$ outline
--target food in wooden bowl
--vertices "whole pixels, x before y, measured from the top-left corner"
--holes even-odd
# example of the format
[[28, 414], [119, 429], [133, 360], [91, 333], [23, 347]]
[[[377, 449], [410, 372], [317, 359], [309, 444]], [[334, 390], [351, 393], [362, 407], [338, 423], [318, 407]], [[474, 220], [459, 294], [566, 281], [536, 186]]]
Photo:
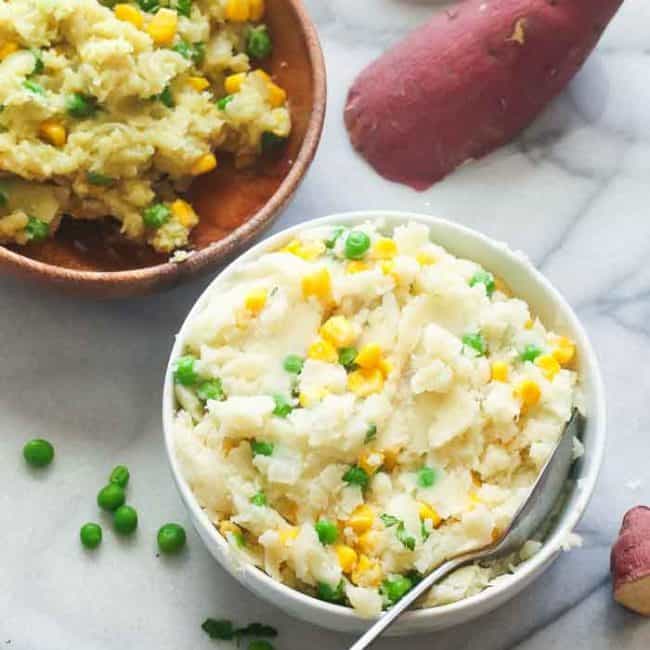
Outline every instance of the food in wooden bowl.
[[49, 282], [102, 295], [124, 295], [149, 289], [215, 263], [247, 242], [279, 212], [297, 186], [314, 153], [322, 125], [325, 95], [323, 63], [314, 30], [297, 2], [282, 0], [171, 0], [162, 4], [141, 0], [125, 3], [72, 0], [56, 7], [34, 0], [18, 0], [0, 6], [0, 136], [0, 243], [0, 260], [6, 267]]

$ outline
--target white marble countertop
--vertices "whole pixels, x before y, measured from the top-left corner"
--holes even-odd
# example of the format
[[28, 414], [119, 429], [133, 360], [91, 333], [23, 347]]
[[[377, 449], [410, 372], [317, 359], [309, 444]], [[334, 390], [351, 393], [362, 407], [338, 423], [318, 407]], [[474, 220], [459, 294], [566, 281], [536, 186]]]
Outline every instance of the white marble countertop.
[[[411, 650], [442, 648], [546, 650], [550, 648], [640, 650], [650, 648], [650, 622], [627, 613], [611, 602], [608, 572], [609, 548], [625, 508], [650, 500], [650, 412], [645, 401], [650, 393], [650, 122], [650, 7], [645, 0], [627, 0], [594, 55], [567, 91], [517, 143], [478, 163], [468, 166], [423, 194], [380, 180], [350, 149], [340, 118], [346, 90], [356, 73], [391, 41], [430, 13], [432, 3], [420, 0], [309, 0], [308, 5], [319, 26], [329, 72], [329, 112], [321, 148], [307, 179], [275, 229], [330, 212], [361, 208], [398, 208], [445, 216], [479, 229], [526, 252], [569, 299], [585, 323], [602, 361], [609, 398], [609, 447], [597, 492], [579, 529], [585, 540], [584, 548], [563, 555], [546, 574], [518, 598], [487, 617], [459, 628], [407, 641]], [[0, 504], [0, 645], [22, 650], [197, 649], [231, 646], [210, 641], [199, 627], [207, 616], [266, 621], [280, 627], [278, 650], [346, 648], [350, 639], [297, 622], [250, 595], [214, 563], [191, 528], [166, 466], [160, 426], [160, 388], [162, 372], [175, 330], [208, 279], [197, 280], [171, 292], [142, 299], [104, 303], [74, 299], [1, 278], [0, 460], [4, 482]], [[106, 525], [104, 543], [96, 554], [84, 553], [78, 542], [79, 525], [97, 518], [95, 496], [112, 465], [125, 462], [133, 472], [128, 498], [140, 511], [141, 525], [133, 540], [117, 540]], [[174, 559], [156, 558], [155, 531], [165, 520], [185, 523], [189, 537], [188, 551]], [[57, 461], [43, 473], [29, 472], [19, 458], [25, 439], [44, 436], [56, 444]], [[399, 648], [400, 641], [383, 640], [377, 648]]]

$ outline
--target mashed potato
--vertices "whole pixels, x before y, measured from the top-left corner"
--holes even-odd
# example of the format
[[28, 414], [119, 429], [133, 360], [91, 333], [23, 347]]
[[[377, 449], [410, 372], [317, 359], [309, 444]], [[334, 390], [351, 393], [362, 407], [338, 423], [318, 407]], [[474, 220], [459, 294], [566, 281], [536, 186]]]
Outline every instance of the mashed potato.
[[271, 45], [265, 26], [256, 24], [263, 16], [264, 0], [142, 0], [120, 3], [92, 0], [0, 0], [0, 243], [39, 241], [54, 233], [63, 214], [85, 219], [100, 219], [110, 215], [120, 221], [123, 235], [165, 253], [186, 245], [198, 218], [191, 206], [176, 196], [196, 176], [211, 171], [218, 164], [213, 149], [234, 153], [237, 164], [249, 164], [265, 148], [287, 137], [291, 127], [285, 92], [260, 69], [251, 71], [251, 64], [267, 58]]
[[[568, 339], [548, 330], [487, 271], [470, 261], [456, 258], [431, 241], [427, 226], [414, 223], [384, 233], [381, 223], [367, 223], [351, 231], [344, 228], [307, 229], [280, 249], [265, 253], [219, 283], [189, 325], [175, 369], [176, 398], [175, 443], [182, 470], [200, 504], [234, 549], [279, 581], [325, 600], [349, 604], [363, 615], [372, 615], [399, 599], [417, 580], [452, 554], [486, 545], [506, 528], [550, 454], [571, 413], [576, 390], [575, 345]], [[502, 562], [498, 567], [465, 567], [429, 593], [426, 606], [451, 602], [478, 592], [510, 565]], [[540, 545], [530, 541], [512, 563], [531, 557]]]

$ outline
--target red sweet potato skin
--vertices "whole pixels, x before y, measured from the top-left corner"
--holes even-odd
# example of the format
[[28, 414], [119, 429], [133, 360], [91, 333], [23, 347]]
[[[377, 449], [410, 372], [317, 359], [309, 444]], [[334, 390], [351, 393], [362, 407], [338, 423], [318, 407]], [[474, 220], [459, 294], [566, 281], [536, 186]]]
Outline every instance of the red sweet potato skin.
[[466, 0], [439, 14], [386, 53], [361, 73], [349, 92], [344, 118], [353, 145], [382, 176], [422, 191], [466, 161], [481, 157], [509, 141], [532, 121], [548, 102], [562, 90], [583, 64], [623, 0]]
[[618, 538], [611, 550], [610, 567], [615, 593], [621, 586], [630, 582], [650, 575], [650, 508], [643, 506], [637, 506], [626, 513]]

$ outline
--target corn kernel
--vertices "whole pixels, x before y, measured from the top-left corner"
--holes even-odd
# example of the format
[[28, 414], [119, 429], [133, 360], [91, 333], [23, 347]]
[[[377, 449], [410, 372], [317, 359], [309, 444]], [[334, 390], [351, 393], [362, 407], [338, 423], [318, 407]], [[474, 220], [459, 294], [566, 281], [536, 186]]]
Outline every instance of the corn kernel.
[[365, 554], [371, 554], [377, 549], [379, 537], [377, 531], [369, 530], [359, 535], [357, 541], [357, 545], [360, 551]]
[[398, 458], [400, 452], [400, 448], [389, 448], [383, 450], [384, 458], [384, 468], [389, 472], [393, 470], [397, 464]]
[[379, 364], [379, 368], [385, 378], [387, 378], [391, 371], [392, 371], [393, 367], [392, 363], [386, 359], [382, 359]]
[[221, 534], [226, 538], [229, 533], [236, 534], [242, 534], [240, 527], [228, 520], [225, 520], [220, 522], [219, 526], [219, 530]]
[[432, 265], [437, 261], [433, 254], [427, 251], [419, 251], [415, 257], [416, 261], [422, 266]]
[[131, 5], [127, 4], [116, 4], [113, 9], [115, 15], [119, 20], [130, 23], [138, 29], [141, 29], [143, 25], [143, 16], [139, 10]]
[[315, 272], [304, 276], [302, 279], [302, 291], [304, 298], [308, 298], [312, 296], [316, 297], [324, 306], [329, 305], [332, 301], [331, 280], [329, 272], [325, 267]]
[[382, 390], [384, 382], [384, 376], [379, 368], [367, 369], [361, 368], [352, 372], [348, 376], [348, 389], [360, 397], [366, 397]]
[[354, 583], [360, 586], [371, 587], [378, 587], [381, 583], [383, 577], [380, 564], [376, 561], [363, 554], [359, 556], [356, 569], [352, 573], [351, 578]]
[[397, 281], [397, 276], [395, 270], [395, 262], [391, 260], [381, 262], [381, 268], [382, 272], [386, 275], [392, 275]]
[[19, 50], [19, 44], [13, 41], [9, 41], [4, 43], [0, 44], [0, 61], [2, 61], [9, 56]]
[[519, 383], [515, 390], [515, 394], [521, 401], [523, 406], [533, 406], [537, 404], [541, 397], [541, 391], [537, 383], [533, 380], [525, 379]]
[[259, 314], [263, 309], [266, 304], [268, 293], [267, 289], [254, 289], [247, 294], [244, 303], [246, 309], [255, 315]]
[[193, 88], [199, 92], [205, 90], [210, 87], [210, 83], [205, 77], [197, 76], [188, 76], [188, 82]]
[[524, 325], [524, 328], [528, 330], [532, 329], [534, 324], [534, 321], [531, 319], [527, 319], [527, 320]]
[[556, 360], [562, 365], [567, 365], [574, 359], [575, 353], [575, 343], [566, 337], [562, 336], [557, 340], [555, 348], [552, 353]]
[[162, 8], [155, 14], [147, 27], [147, 32], [156, 45], [166, 46], [171, 44], [176, 34], [178, 21], [178, 16], [176, 12], [168, 9]]
[[334, 547], [334, 550], [337, 556], [340, 567], [344, 573], [351, 573], [356, 567], [358, 559], [356, 551], [349, 546], [343, 544], [339, 544]]
[[308, 358], [329, 363], [337, 363], [338, 359], [338, 354], [336, 349], [329, 341], [319, 338], [310, 345], [307, 354]]
[[67, 133], [65, 127], [55, 120], [46, 120], [40, 124], [39, 133], [41, 137], [52, 145], [57, 147], [61, 147], [65, 145], [67, 138]]
[[325, 247], [323, 243], [319, 241], [307, 242], [304, 243], [297, 239], [294, 239], [287, 244], [280, 252], [287, 252], [307, 261], [313, 261], [322, 255], [325, 250]]
[[276, 108], [280, 107], [284, 105], [287, 99], [287, 95], [285, 90], [273, 82], [271, 81], [267, 83], [268, 95], [268, 101], [272, 108]]
[[254, 69], [253, 75], [254, 74], [267, 84], [272, 82], [271, 76], [265, 71], [263, 69], [259, 68], [255, 70]]
[[292, 541], [296, 539], [299, 533], [299, 529], [295, 526], [291, 526], [279, 531], [279, 537], [281, 542], [286, 545], [290, 541]]
[[329, 390], [325, 389], [320, 389], [320, 390], [309, 392], [300, 392], [298, 399], [301, 407], [308, 408], [314, 405], [319, 402], [323, 399], [329, 394]]
[[491, 377], [492, 381], [505, 382], [507, 381], [509, 372], [508, 363], [496, 361], [492, 363], [491, 370]]
[[249, 19], [252, 21], [258, 21], [262, 19], [264, 15], [265, 11], [265, 0], [250, 0], [249, 3], [250, 10], [250, 14]]
[[355, 341], [357, 337], [356, 331], [352, 323], [343, 316], [333, 316], [326, 321], [320, 328], [320, 336], [338, 348], [351, 346]]
[[201, 175], [209, 172], [216, 168], [218, 163], [216, 158], [213, 153], [206, 153], [199, 157], [194, 163], [191, 168], [192, 175]]
[[554, 356], [549, 354], [539, 355], [535, 361], [535, 363], [542, 371], [545, 377], [551, 382], [561, 369], [560, 364]]
[[246, 73], [243, 72], [230, 75], [225, 78], [224, 87], [227, 94], [234, 94], [240, 91], [242, 84], [246, 77]]
[[421, 503], [419, 507], [419, 516], [422, 521], [429, 520], [431, 521], [434, 528], [438, 527], [442, 521], [441, 517], [434, 508], [425, 503]]
[[375, 517], [375, 514], [372, 508], [366, 504], [362, 504], [355, 509], [350, 516], [346, 525], [353, 529], [358, 535], [366, 532], [372, 528]]
[[495, 290], [507, 296], [511, 296], [512, 293], [508, 285], [500, 277], [496, 276], [494, 279], [495, 286]]
[[198, 223], [199, 219], [190, 204], [181, 199], [176, 199], [171, 205], [171, 211], [181, 225], [187, 228], [192, 228]]
[[233, 438], [225, 437], [222, 442], [222, 450], [226, 455], [235, 448], [239, 446], [239, 440]]
[[469, 510], [473, 510], [477, 507], [476, 506], [481, 504], [482, 502], [478, 496], [475, 491], [471, 491], [468, 495], [469, 505]]
[[383, 453], [377, 451], [363, 450], [360, 455], [358, 461], [358, 466], [362, 468], [368, 475], [373, 475], [383, 465], [384, 459]]
[[250, 7], [249, 0], [228, 0], [225, 10], [225, 19], [238, 22], [244, 22], [250, 19]]
[[382, 347], [375, 343], [370, 343], [365, 345], [360, 349], [355, 361], [356, 364], [362, 368], [369, 369], [378, 368], [382, 360]]
[[347, 263], [346, 272], [350, 274], [354, 274], [369, 270], [372, 267], [367, 263], [360, 260], [354, 260]]
[[391, 259], [397, 255], [397, 246], [392, 238], [385, 237], [378, 238], [373, 246], [371, 253], [373, 257], [380, 259]]

